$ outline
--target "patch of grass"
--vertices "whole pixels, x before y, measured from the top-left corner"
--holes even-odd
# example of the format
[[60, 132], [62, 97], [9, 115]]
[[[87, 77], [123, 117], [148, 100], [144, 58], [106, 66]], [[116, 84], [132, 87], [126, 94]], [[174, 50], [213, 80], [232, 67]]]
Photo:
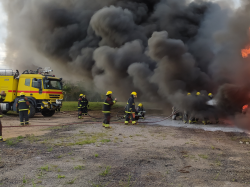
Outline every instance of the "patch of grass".
[[19, 136], [18, 135], [17, 140], [21, 140], [25, 137], [22, 136]]
[[58, 155], [60, 156], [57, 156], [57, 158], [62, 158], [62, 155]]
[[73, 168], [76, 170], [84, 170], [86, 168], [84, 166], [80, 166], [80, 165]]
[[37, 141], [40, 139], [33, 134], [29, 135], [26, 136], [26, 137], [28, 141], [32, 143]]
[[214, 150], [216, 148], [213, 146], [210, 147]]
[[27, 180], [24, 174], [23, 179], [23, 184], [26, 184], [27, 182]]
[[218, 172], [215, 177], [214, 179], [217, 180], [220, 174], [219, 172]]
[[60, 178], [65, 178], [65, 175], [61, 175], [59, 174], [58, 173], [57, 178], [62, 179]]
[[220, 161], [217, 159], [215, 163], [217, 166], [221, 166], [222, 165]]
[[109, 139], [102, 139], [101, 141], [102, 143], [106, 143], [112, 141]]
[[39, 179], [43, 177], [45, 174], [41, 171], [38, 175], [38, 177]]
[[96, 157], [100, 156], [98, 154], [94, 154], [95, 158]]
[[208, 159], [208, 155], [200, 154], [198, 156], [204, 159]]
[[48, 152], [52, 152], [53, 148], [54, 147], [51, 147], [47, 149]]
[[13, 146], [18, 143], [18, 142], [13, 139], [8, 139], [7, 138], [6, 143], [8, 146]]
[[74, 178], [74, 179], [67, 182], [67, 184], [74, 184], [74, 183], [77, 178]]
[[48, 171], [46, 172], [50, 171], [50, 169], [48, 165], [45, 166], [43, 166], [39, 168], [43, 171]]
[[190, 156], [188, 155], [181, 155], [186, 158]]
[[110, 170], [111, 167], [109, 166], [107, 166], [105, 170], [101, 173], [100, 172], [100, 176], [107, 176], [109, 174]]

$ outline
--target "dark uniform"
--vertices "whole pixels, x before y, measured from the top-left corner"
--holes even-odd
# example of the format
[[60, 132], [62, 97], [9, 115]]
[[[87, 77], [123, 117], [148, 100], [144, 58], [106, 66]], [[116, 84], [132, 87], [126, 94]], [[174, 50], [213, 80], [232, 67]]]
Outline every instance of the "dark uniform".
[[143, 105], [141, 104], [139, 104], [136, 110], [136, 112], [137, 112], [139, 116], [140, 114], [142, 118], [144, 118], [144, 114], [145, 116], [144, 111], [145, 111]]
[[[23, 95], [21, 95], [19, 99], [18, 97], [17, 104], [17, 106], [19, 110], [20, 124], [23, 125], [25, 124], [26, 125], [30, 124], [29, 123], [29, 119], [28, 115], [29, 105], [30, 105], [28, 99]], [[23, 121], [25, 118], [25, 122]]]
[[[2, 91], [0, 95], [0, 103], [2, 103], [5, 99], [6, 95], [5, 92]], [[0, 119], [0, 141], [2, 141], [3, 140], [2, 135], [2, 124]], [[0, 106], [0, 118], [2, 118], [2, 111]]]
[[134, 95], [130, 95], [132, 96], [128, 99], [127, 104], [125, 110], [126, 114], [125, 121], [126, 126], [129, 122], [130, 117], [131, 115], [132, 120], [132, 124], [136, 124], [135, 117], [135, 112], [136, 112], [135, 108]]
[[116, 101], [112, 99], [111, 95], [107, 95], [107, 96], [104, 102], [103, 107], [103, 111], [102, 111], [104, 114], [105, 118], [103, 122], [103, 127], [110, 128], [110, 124], [109, 126], [110, 122], [111, 114], [110, 109], [111, 111], [111, 106], [116, 103]]
[[80, 96], [78, 100], [78, 119], [81, 119], [82, 117], [82, 115], [87, 115], [88, 111], [87, 107], [88, 105], [88, 100], [85, 98], [81, 96]]

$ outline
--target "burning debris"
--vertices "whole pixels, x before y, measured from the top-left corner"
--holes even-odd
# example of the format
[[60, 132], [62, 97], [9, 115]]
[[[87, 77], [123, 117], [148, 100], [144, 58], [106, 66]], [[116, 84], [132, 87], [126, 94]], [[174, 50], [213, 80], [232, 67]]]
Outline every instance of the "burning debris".
[[[202, 116], [217, 114], [224, 115], [233, 115], [249, 102], [249, 63], [244, 63], [249, 60], [250, 49], [248, 45], [242, 50], [248, 40], [247, 32], [250, 21], [250, 3], [246, 2], [237, 10], [233, 10], [229, 7], [228, 2], [218, 3], [202, 0], [191, 1], [187, 0], [132, 0], [125, 1], [121, 0], [54, 0], [34, 1], [30, 0], [16, 1], [3, 0], [3, 4], [8, 15], [8, 22], [9, 36], [7, 42], [7, 55], [6, 62], [10, 67], [18, 65], [24, 69], [29, 69], [42, 63], [55, 69], [59, 69], [61, 74], [73, 78], [88, 80], [92, 88], [104, 93], [108, 90], [112, 90], [119, 98], [126, 99], [132, 90], [138, 92], [139, 99], [157, 102], [163, 105], [175, 106], [182, 110], [194, 111]], [[214, 111], [206, 104], [207, 100], [196, 97], [187, 97], [187, 92], [198, 92], [214, 93], [218, 105]]]

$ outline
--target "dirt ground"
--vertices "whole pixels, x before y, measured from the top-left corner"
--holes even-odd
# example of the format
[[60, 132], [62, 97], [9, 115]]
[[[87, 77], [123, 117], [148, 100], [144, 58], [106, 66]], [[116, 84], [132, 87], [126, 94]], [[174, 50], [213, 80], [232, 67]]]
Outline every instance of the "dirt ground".
[[[78, 121], [76, 112], [61, 112], [50, 118], [37, 117], [30, 120], [32, 127], [26, 127], [4, 128], [4, 138], [12, 138], [0, 144], [0, 186], [67, 186], [122, 187], [153, 187], [157, 186], [182, 187], [202, 187], [211, 186], [218, 187], [222, 186], [229, 187], [245, 187], [250, 186], [250, 140], [247, 134], [238, 132], [206, 131], [199, 129], [176, 127], [170, 127], [143, 123], [133, 126], [126, 126], [118, 121], [113, 121], [111, 129], [106, 129], [101, 126], [100, 119], [87, 118]], [[8, 115], [2, 119], [3, 126], [19, 125], [18, 116]], [[100, 113], [90, 111], [90, 115], [101, 117]], [[166, 123], [171, 123], [171, 120], [166, 120]], [[61, 124], [71, 124], [65, 127]]]

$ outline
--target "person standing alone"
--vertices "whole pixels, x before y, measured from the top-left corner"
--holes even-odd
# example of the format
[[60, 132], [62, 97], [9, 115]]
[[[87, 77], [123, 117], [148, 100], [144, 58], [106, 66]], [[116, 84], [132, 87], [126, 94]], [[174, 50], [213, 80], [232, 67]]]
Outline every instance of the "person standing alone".
[[[28, 112], [30, 104], [27, 98], [26, 96], [25, 98], [25, 93], [23, 92], [21, 92], [20, 96], [17, 101], [16, 107], [19, 109], [20, 125], [29, 125], [29, 119]], [[25, 123], [24, 121], [25, 118]]]
[[108, 91], [106, 94], [106, 98], [103, 105], [103, 111], [102, 111], [104, 114], [105, 119], [104, 119], [103, 123], [103, 127], [107, 128], [111, 128], [110, 125], [111, 111], [110, 113], [111, 107], [112, 105], [116, 103], [117, 100], [116, 97], [114, 101], [112, 98], [112, 91]]

